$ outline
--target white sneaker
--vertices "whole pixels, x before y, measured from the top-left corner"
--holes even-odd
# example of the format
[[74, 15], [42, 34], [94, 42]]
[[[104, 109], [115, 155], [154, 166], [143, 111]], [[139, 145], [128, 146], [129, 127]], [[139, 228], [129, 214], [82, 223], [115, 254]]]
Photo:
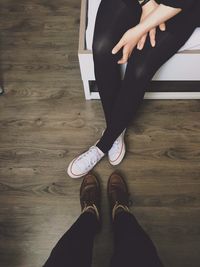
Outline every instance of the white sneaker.
[[73, 160], [71, 162], [68, 167], [67, 174], [72, 178], [79, 178], [85, 175], [91, 170], [92, 170], [95, 165], [100, 161], [105, 154], [96, 146], [92, 146], [88, 150], [77, 157]]
[[126, 129], [125, 129], [120, 136], [116, 139], [108, 153], [108, 155], [109, 161], [111, 165], [118, 165], [123, 159], [126, 151], [125, 147], [124, 136]]

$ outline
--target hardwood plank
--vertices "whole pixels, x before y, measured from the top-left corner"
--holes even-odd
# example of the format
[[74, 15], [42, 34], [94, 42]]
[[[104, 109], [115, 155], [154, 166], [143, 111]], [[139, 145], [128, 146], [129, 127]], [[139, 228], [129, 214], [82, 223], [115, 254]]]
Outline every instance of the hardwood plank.
[[[6, 90], [4, 95], [0, 97], [0, 204], [0, 265], [4, 267], [41, 267], [53, 246], [80, 214], [79, 195], [80, 180], [70, 179], [66, 173], [66, 167], [73, 157], [95, 142], [101, 135], [105, 125], [100, 101], [85, 101], [78, 60], [78, 42], [80, 7], [82, 1], [74, 0], [42, 0], [18, 0], [0, 0], [1, 64]], [[95, 238], [93, 261], [93, 267], [108, 266], [112, 253], [112, 234], [106, 192], [107, 179], [113, 170], [118, 169], [126, 176], [132, 198], [132, 210], [141, 224], [154, 240], [165, 266], [176, 267], [199, 267], [200, 256], [198, 249], [200, 245], [200, 175], [200, 100], [170, 100], [166, 101], [145, 101], [138, 112], [136, 119], [132, 122], [126, 134], [127, 156], [120, 166], [113, 168], [105, 157], [95, 168], [95, 172], [100, 175], [103, 197], [102, 201], [103, 211], [103, 232]]]

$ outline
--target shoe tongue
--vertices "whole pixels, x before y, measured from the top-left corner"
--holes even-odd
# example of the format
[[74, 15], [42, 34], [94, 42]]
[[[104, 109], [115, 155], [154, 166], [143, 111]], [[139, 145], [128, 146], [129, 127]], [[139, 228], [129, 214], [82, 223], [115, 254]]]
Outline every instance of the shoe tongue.
[[85, 152], [86, 154], [82, 156], [81, 156], [80, 160], [78, 164], [79, 171], [85, 171], [85, 166], [87, 166], [91, 164], [94, 164], [92, 163], [98, 161], [98, 153], [96, 149], [94, 148], [96, 147], [92, 147], [86, 152]]
[[95, 147], [97, 154], [98, 152], [99, 157], [103, 157], [104, 155], [104, 154], [97, 146]]

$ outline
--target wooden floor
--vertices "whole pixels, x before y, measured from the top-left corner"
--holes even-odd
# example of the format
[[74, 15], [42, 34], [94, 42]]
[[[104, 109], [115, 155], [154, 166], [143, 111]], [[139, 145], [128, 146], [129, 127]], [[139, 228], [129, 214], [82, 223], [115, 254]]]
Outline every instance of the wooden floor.
[[[95, 142], [104, 128], [103, 112], [99, 101], [85, 102], [77, 55], [80, 7], [80, 0], [0, 0], [0, 21], [1, 66], [4, 74], [5, 94], [0, 97], [0, 267], [41, 267], [57, 241], [79, 215], [80, 211], [78, 194], [81, 180], [71, 180], [66, 173], [66, 167], [73, 157]], [[200, 101], [145, 101], [138, 114], [137, 118], [128, 131], [126, 137], [128, 152], [124, 161], [118, 168], [126, 176], [133, 199], [133, 210], [137, 218], [156, 244], [162, 259], [167, 267], [199, 267], [200, 259], [200, 112]], [[113, 170], [106, 157], [95, 169], [102, 181], [103, 195], [103, 232], [95, 239], [94, 258], [94, 267], [108, 266], [112, 251], [112, 236], [105, 192], [107, 179]]]

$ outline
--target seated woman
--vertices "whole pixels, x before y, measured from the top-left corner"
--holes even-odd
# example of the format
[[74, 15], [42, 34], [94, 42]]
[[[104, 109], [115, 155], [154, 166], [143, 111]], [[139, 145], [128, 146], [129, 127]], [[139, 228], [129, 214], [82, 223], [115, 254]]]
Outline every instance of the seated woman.
[[[196, 0], [163, 0], [158, 3], [154, 0], [112, 0], [102, 0], [98, 10], [96, 19], [93, 43], [93, 54], [95, 75], [105, 115], [106, 124], [106, 128], [101, 138], [85, 152], [74, 159], [68, 166], [68, 173], [70, 177], [75, 178], [81, 177], [87, 173], [107, 154], [111, 164], [116, 165], [121, 162], [125, 154], [124, 134], [132, 119], [134, 118], [152, 78], [158, 69], [184, 45], [198, 25], [200, 10], [200, 1]], [[127, 63], [124, 79], [121, 80], [118, 64]]]

